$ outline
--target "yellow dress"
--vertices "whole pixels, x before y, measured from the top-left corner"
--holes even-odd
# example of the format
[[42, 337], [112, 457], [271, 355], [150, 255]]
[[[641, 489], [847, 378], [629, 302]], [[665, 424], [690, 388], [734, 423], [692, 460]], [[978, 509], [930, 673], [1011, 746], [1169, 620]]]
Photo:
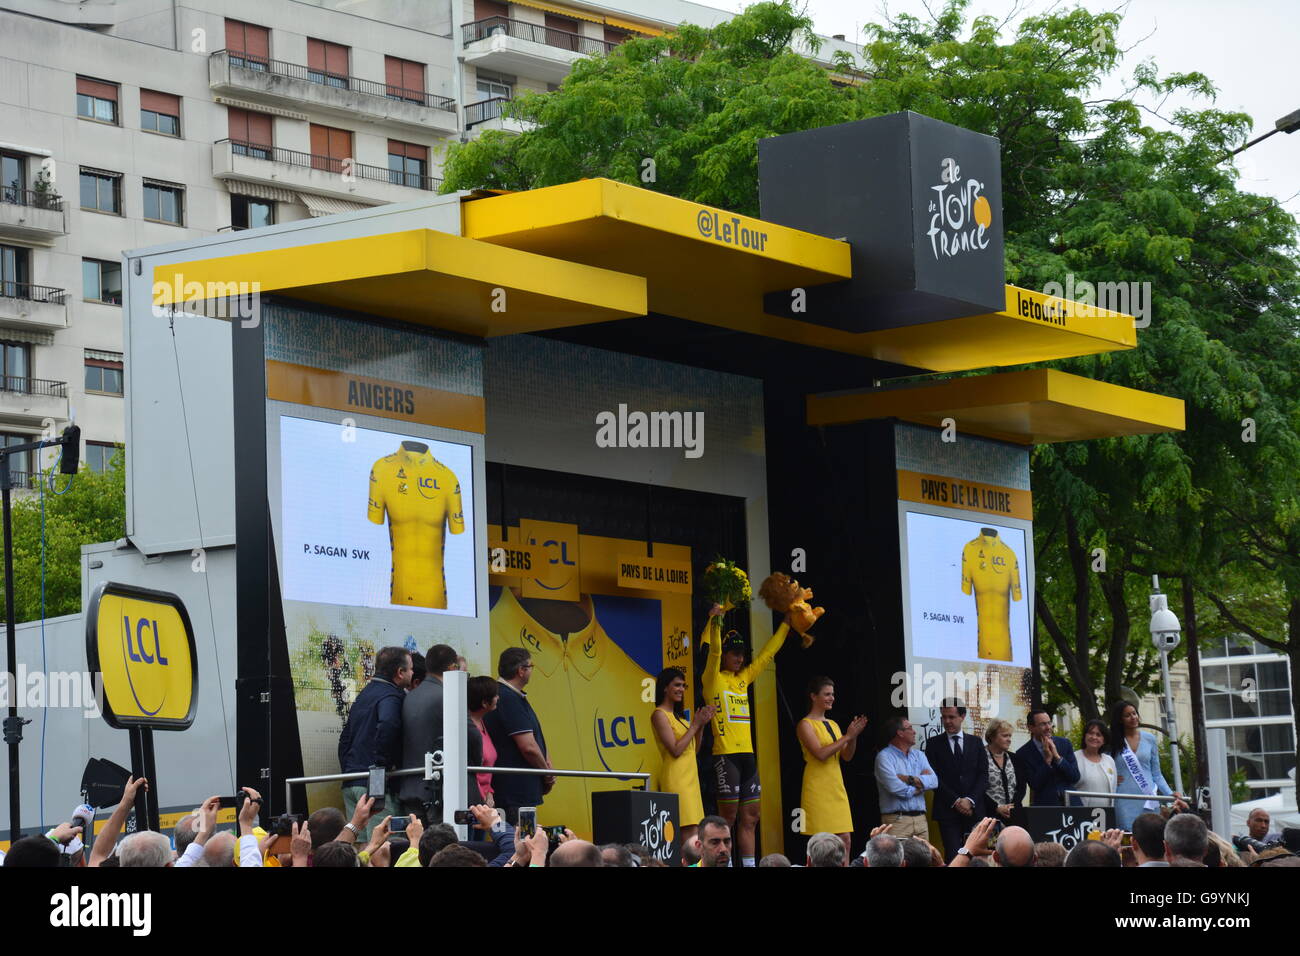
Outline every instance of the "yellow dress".
[[[851, 810], [840, 768], [840, 751], [825, 760], [818, 760], [801, 742], [805, 763], [801, 795], [801, 806], [805, 814], [805, 833], [811, 835], [820, 832], [839, 833], [852, 832], [853, 826]], [[843, 736], [837, 724], [828, 719], [818, 723], [804, 718], [815, 731], [820, 746], [827, 746]]]
[[[679, 826], [696, 826], [705, 817], [698, 776], [695, 741], [691, 741], [680, 757], [674, 758], [671, 753], [664, 745], [658, 734], [652, 731], [661, 759], [661, 768], [659, 778], [659, 791], [675, 793], [679, 796]], [[676, 739], [680, 740], [689, 730], [689, 723], [672, 714], [667, 714]]]

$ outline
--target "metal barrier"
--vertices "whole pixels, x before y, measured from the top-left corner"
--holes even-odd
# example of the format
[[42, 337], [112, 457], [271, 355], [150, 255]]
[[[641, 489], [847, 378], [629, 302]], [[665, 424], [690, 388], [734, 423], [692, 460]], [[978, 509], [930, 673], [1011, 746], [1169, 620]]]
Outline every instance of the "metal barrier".
[[1178, 799], [1173, 796], [1137, 794], [1109, 793], [1100, 792], [1067, 790], [1063, 792], [1067, 798], [1071, 797], [1113, 799], [1127, 799], [1171, 803]]
[[[630, 780], [639, 780], [643, 786], [648, 785], [651, 775], [646, 772], [629, 772], [625, 773], [597, 771], [502, 767], [467, 766], [466, 773], [485, 773], [566, 777], [579, 777]], [[292, 786], [323, 783], [334, 781], [363, 780], [368, 779], [368, 771], [288, 778], [285, 782], [285, 807], [287, 813], [292, 811]], [[404, 769], [388, 772], [386, 778], [421, 775], [426, 779], [439, 780], [444, 766], [442, 762], [430, 759], [424, 767]], [[426, 754], [431, 759], [439, 754]]]

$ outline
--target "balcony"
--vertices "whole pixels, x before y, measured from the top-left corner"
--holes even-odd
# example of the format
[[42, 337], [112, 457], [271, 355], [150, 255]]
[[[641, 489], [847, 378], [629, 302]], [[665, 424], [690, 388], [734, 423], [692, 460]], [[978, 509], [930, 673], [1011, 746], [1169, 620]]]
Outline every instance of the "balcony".
[[465, 106], [465, 127], [467, 132], [472, 129], [480, 131], [492, 129], [518, 134], [534, 128], [536, 124], [518, 119], [511, 115], [509, 105], [512, 101], [507, 97], [493, 97]]
[[0, 187], [0, 237], [17, 239], [23, 242], [42, 245], [51, 245], [54, 239], [67, 234], [63, 199], [55, 193], [24, 189], [13, 186]]
[[10, 281], [0, 281], [0, 326], [28, 328], [50, 331], [61, 330], [67, 328], [66, 290], [57, 288]]
[[419, 197], [410, 190], [437, 191], [442, 185], [442, 178], [417, 175], [325, 156], [228, 139], [216, 141], [213, 147], [213, 175], [217, 178], [271, 184], [281, 187], [373, 205], [411, 200]]
[[255, 58], [222, 49], [209, 56], [209, 81], [211, 90], [294, 110], [305, 109], [353, 120], [357, 118], [407, 127], [425, 133], [455, 134], [458, 130], [455, 100], [422, 91], [402, 89], [385, 83], [310, 69], [306, 66], [275, 60]]
[[558, 84], [569, 72], [574, 62], [582, 56], [605, 55], [618, 44], [499, 16], [495, 16], [462, 25], [464, 62], [475, 66]]
[[15, 376], [0, 376], [0, 416], [26, 424], [40, 424], [46, 417], [64, 421], [68, 416], [67, 382]]

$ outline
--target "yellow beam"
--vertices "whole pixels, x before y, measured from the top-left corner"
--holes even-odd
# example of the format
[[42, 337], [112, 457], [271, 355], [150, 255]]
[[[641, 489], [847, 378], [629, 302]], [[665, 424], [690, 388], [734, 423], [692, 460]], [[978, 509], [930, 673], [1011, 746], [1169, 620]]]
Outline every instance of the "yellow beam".
[[157, 267], [154, 276], [154, 305], [161, 306], [252, 291], [283, 293], [311, 301], [484, 337], [596, 322], [645, 314], [647, 307], [645, 278], [485, 243], [433, 230], [417, 229], [397, 233], [317, 243], [198, 260]]
[[957, 431], [1027, 445], [1184, 430], [1185, 410], [1182, 400], [1097, 381], [1052, 369], [1042, 368], [954, 379], [938, 383], [844, 395], [808, 396], [806, 421], [811, 425], [829, 425], [892, 417], [925, 425], [942, 426], [944, 419], [953, 419]]

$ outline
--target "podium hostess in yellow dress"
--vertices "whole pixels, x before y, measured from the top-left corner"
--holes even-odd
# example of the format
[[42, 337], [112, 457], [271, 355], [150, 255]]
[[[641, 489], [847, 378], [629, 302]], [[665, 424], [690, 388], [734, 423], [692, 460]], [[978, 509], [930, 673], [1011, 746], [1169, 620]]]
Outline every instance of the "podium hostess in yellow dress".
[[851, 810], [840, 768], [840, 759], [849, 760], [854, 756], [858, 737], [867, 724], [867, 718], [858, 715], [849, 725], [847, 731], [842, 732], [837, 724], [826, 716], [834, 703], [834, 683], [829, 677], [815, 677], [809, 682], [810, 712], [798, 723], [797, 732], [805, 759], [801, 803], [804, 814], [805, 833], [829, 832], [837, 834], [845, 845], [845, 863], [849, 859], [851, 835], [853, 827]]
[[699, 708], [688, 723], [685, 716], [684, 703], [686, 682], [684, 673], [676, 668], [666, 668], [656, 679], [656, 707], [650, 716], [655, 740], [661, 759], [659, 791], [677, 793], [679, 800], [679, 818], [683, 841], [691, 839], [704, 815], [696, 757], [696, 741], [703, 729], [713, 717], [714, 709], [710, 706]]

